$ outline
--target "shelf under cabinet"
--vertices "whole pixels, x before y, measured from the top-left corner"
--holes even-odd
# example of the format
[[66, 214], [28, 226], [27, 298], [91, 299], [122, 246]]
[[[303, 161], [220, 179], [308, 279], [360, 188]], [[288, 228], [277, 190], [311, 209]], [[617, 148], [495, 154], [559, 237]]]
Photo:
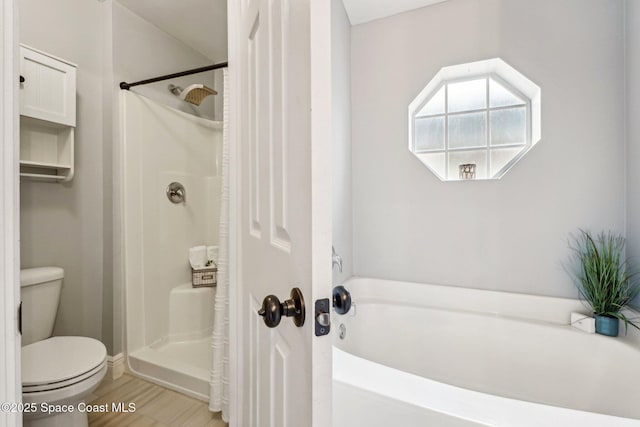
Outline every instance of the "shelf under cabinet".
[[28, 166], [32, 167], [50, 169], [71, 169], [70, 165], [59, 164], [47, 163], [32, 161], [21, 160], [20, 165]]
[[62, 175], [51, 175], [35, 173], [20, 173], [21, 177], [37, 179], [38, 180], [48, 180], [61, 181], [66, 180], [67, 177]]
[[20, 175], [25, 178], [40, 178], [45, 181], [62, 182], [70, 181], [74, 174], [74, 137], [75, 131], [74, 127], [63, 126], [21, 116], [20, 151]]

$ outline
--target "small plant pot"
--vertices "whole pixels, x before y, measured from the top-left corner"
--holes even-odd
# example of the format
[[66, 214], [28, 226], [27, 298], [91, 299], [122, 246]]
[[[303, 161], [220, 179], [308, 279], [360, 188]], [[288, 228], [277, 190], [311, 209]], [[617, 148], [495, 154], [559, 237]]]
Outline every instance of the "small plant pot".
[[608, 336], [617, 337], [619, 330], [619, 318], [602, 315], [595, 315], [595, 325], [596, 333]]

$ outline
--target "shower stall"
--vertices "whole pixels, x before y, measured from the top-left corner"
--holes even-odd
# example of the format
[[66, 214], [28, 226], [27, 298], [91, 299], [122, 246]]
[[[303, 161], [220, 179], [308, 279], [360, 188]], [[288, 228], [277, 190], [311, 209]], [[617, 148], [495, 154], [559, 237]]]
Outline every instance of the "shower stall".
[[[208, 399], [212, 351], [211, 344], [216, 287], [192, 287], [189, 248], [198, 245], [216, 246], [218, 242], [221, 185], [220, 176], [222, 141], [222, 123], [204, 119], [172, 109], [135, 93], [123, 89], [121, 93], [122, 129], [124, 166], [124, 236], [126, 339], [127, 362], [130, 369], [138, 375], [198, 398]], [[168, 187], [172, 183], [182, 184], [182, 200], [177, 200]]]

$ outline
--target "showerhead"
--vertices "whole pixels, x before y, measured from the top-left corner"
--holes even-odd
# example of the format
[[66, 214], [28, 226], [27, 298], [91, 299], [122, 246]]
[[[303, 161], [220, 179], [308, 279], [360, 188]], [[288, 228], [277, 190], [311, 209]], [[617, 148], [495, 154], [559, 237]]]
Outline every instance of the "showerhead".
[[215, 95], [218, 93], [216, 91], [202, 84], [194, 84], [187, 87], [180, 95], [181, 99], [186, 101], [195, 105], [200, 105], [204, 98], [210, 95]]
[[169, 89], [174, 95], [178, 96], [183, 100], [192, 104], [199, 106], [206, 96], [215, 95], [218, 93], [216, 91], [202, 84], [193, 84], [189, 86], [185, 89], [179, 87], [171, 84], [169, 85]]

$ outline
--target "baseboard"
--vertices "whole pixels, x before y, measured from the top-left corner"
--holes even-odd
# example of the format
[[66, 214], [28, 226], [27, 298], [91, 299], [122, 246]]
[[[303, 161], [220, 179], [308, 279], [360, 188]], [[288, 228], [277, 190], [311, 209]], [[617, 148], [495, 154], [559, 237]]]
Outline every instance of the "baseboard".
[[106, 376], [114, 380], [117, 379], [123, 375], [125, 370], [124, 356], [122, 352], [114, 356], [107, 356], [107, 372]]

